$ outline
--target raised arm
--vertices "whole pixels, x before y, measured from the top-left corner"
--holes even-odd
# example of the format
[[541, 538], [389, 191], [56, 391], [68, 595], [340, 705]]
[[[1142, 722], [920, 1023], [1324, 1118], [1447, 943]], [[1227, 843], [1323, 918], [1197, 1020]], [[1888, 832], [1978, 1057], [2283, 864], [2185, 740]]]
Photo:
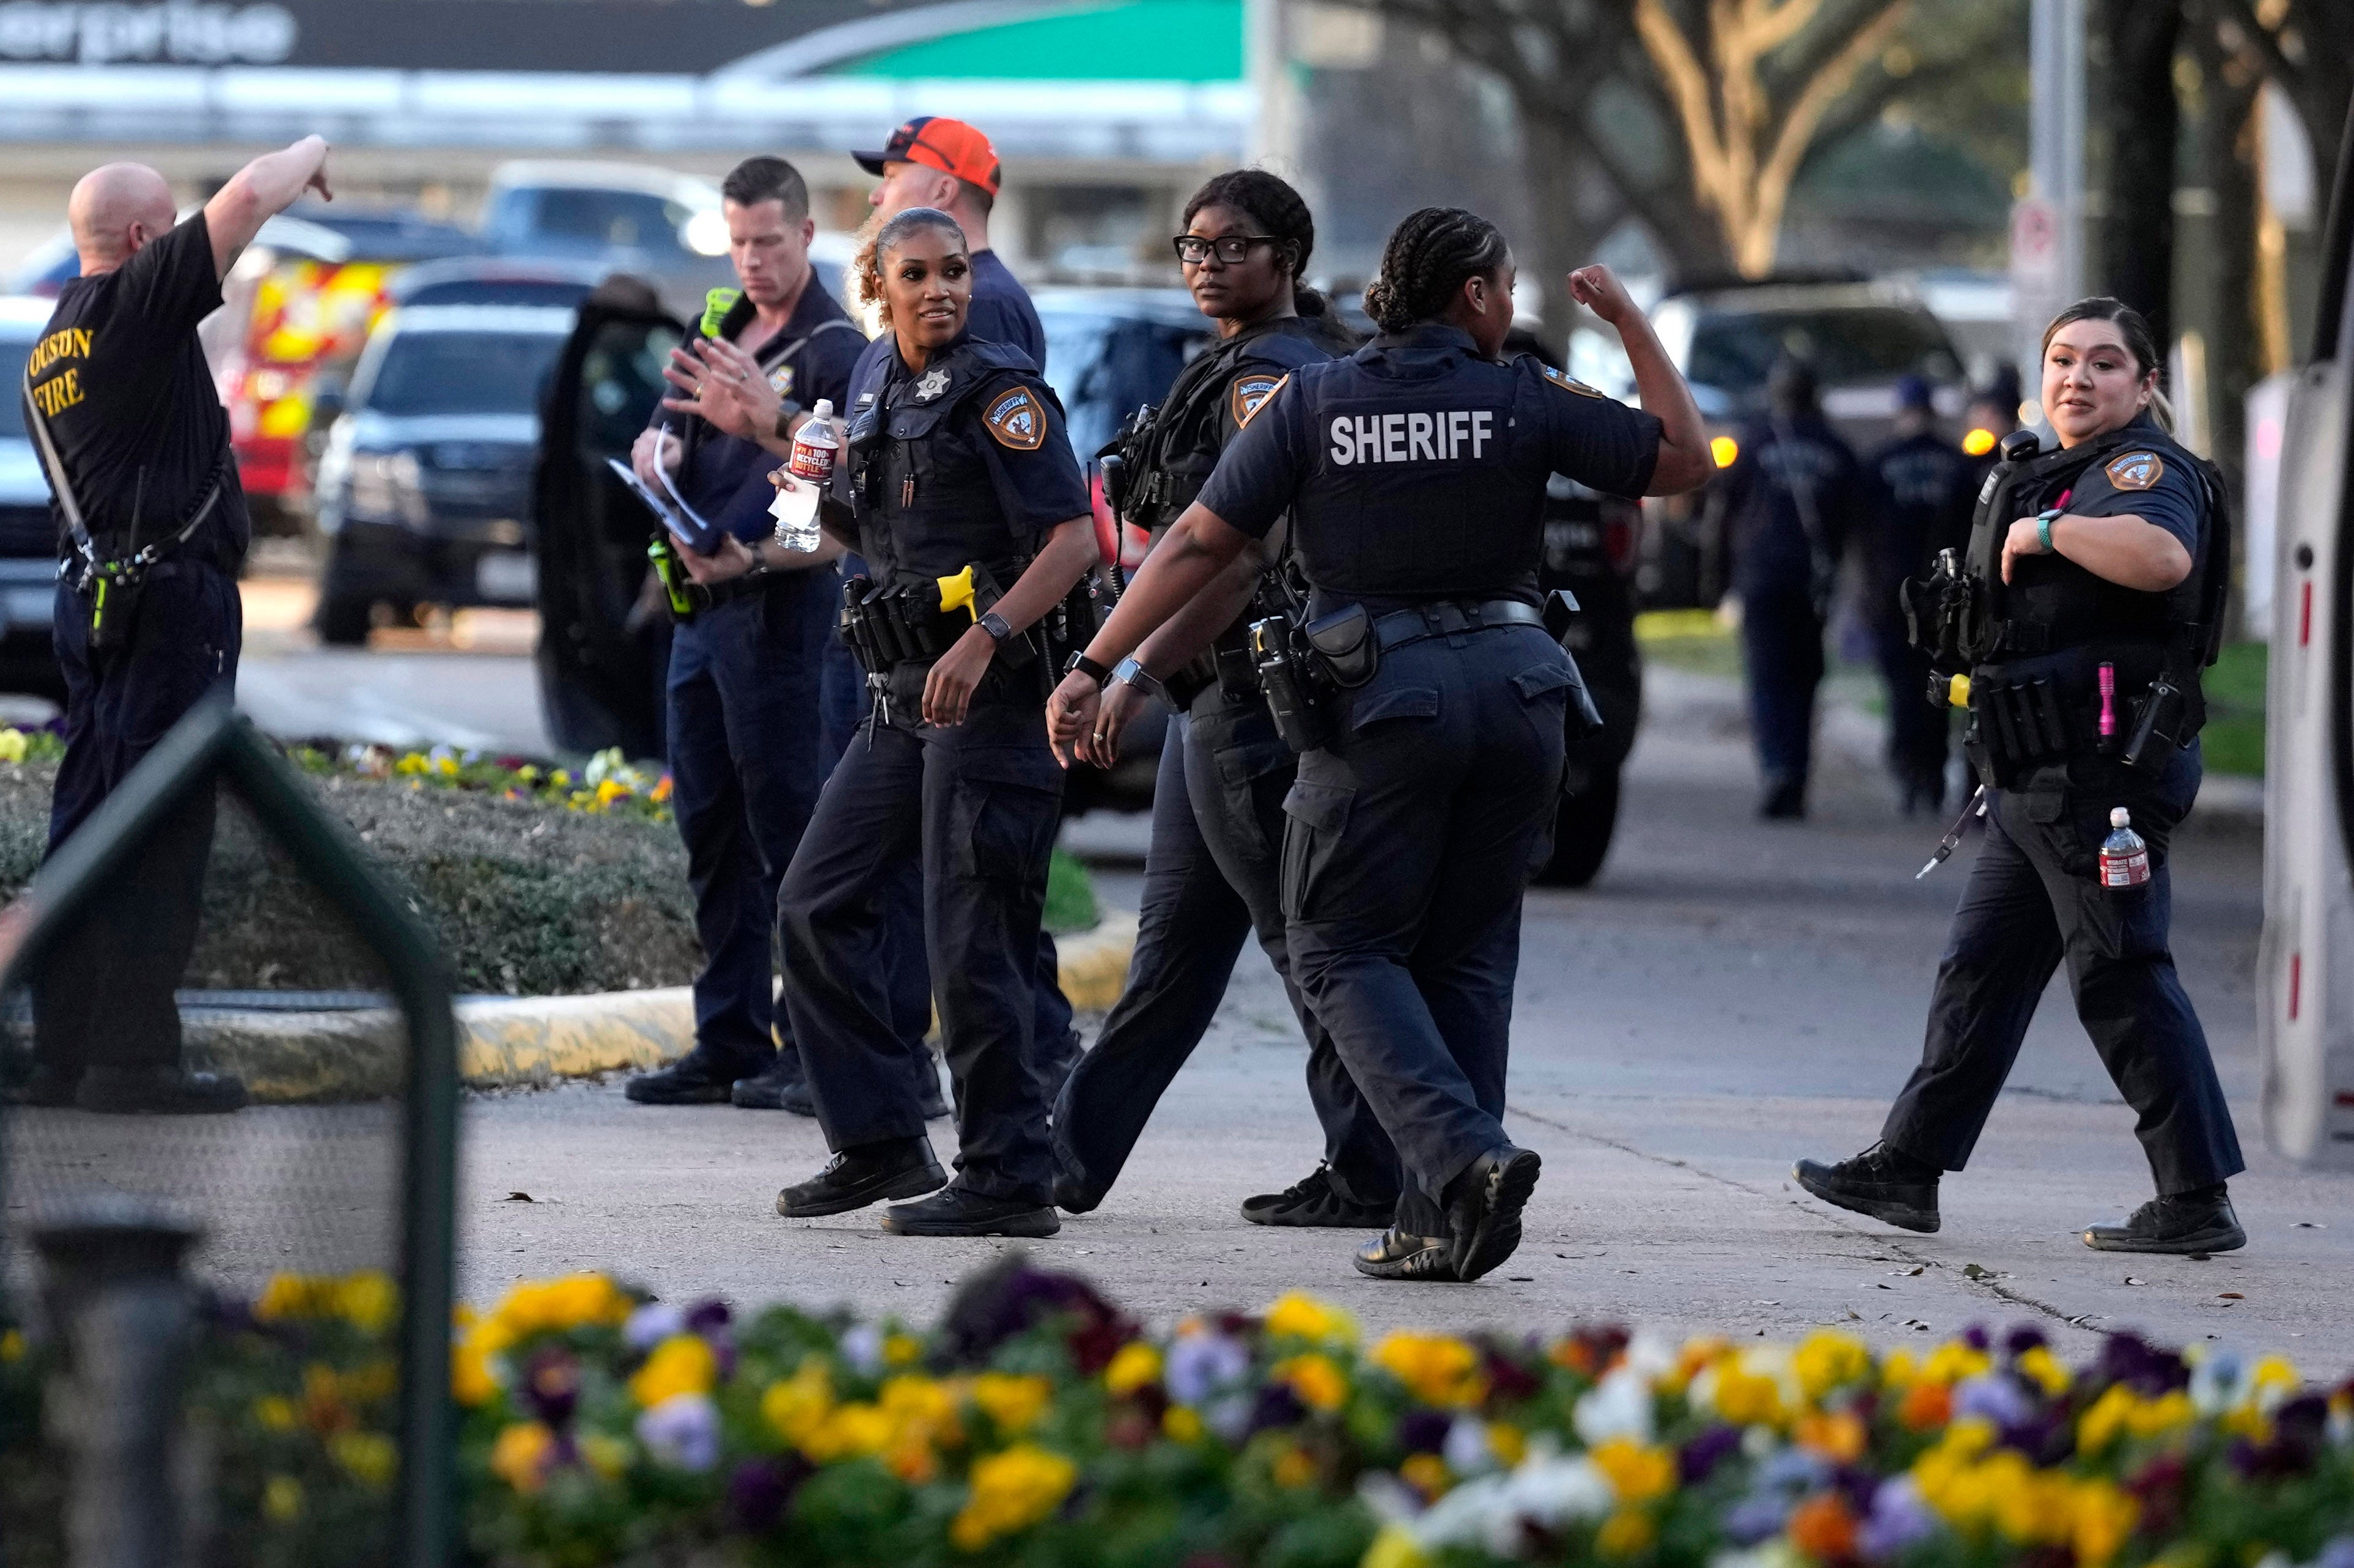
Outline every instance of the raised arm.
[[1685, 379], [1673, 364], [1648, 319], [1607, 267], [1588, 266], [1568, 275], [1571, 295], [1617, 331], [1632, 369], [1643, 409], [1661, 420], [1659, 450], [1648, 493], [1657, 495], [1679, 493], [1700, 487], [1714, 471], [1706, 432]]
[[254, 238], [263, 223], [292, 204], [307, 189], [315, 189], [323, 199], [333, 200], [325, 172], [329, 143], [314, 133], [282, 150], [256, 158], [234, 175], [206, 205], [205, 210], [217, 275], [225, 278], [239, 253]]

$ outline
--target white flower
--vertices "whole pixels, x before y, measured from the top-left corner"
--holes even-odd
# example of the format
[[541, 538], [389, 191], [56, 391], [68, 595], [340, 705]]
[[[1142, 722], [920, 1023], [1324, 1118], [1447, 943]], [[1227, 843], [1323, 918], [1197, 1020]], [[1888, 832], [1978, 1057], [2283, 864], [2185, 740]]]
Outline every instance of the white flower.
[[1420, 1494], [1394, 1474], [1369, 1469], [1360, 1477], [1356, 1495], [1381, 1525], [1409, 1525], [1424, 1510]]
[[719, 1414], [710, 1398], [701, 1394], [682, 1393], [642, 1411], [634, 1428], [640, 1442], [659, 1462], [697, 1473], [711, 1470], [719, 1460]]
[[1601, 1520], [1613, 1510], [1616, 1496], [1607, 1478], [1591, 1460], [1584, 1457], [1564, 1459], [1548, 1451], [1532, 1454], [1506, 1481], [1506, 1490], [1517, 1515], [1551, 1531], [1575, 1520]]
[[872, 1323], [860, 1323], [844, 1331], [839, 1342], [842, 1353], [854, 1369], [863, 1374], [871, 1375], [879, 1370], [882, 1364], [884, 1337], [880, 1329]]
[[2192, 1372], [2187, 1392], [2193, 1406], [2202, 1416], [2215, 1416], [2233, 1408], [2249, 1397], [2249, 1366], [2235, 1351], [2224, 1351], [2201, 1358]]
[[1460, 1416], [1451, 1424], [1442, 1447], [1441, 1456], [1449, 1468], [1459, 1476], [1475, 1476], [1498, 1467], [1486, 1425], [1470, 1416]]
[[1675, 1368], [1679, 1360], [1679, 1351], [1674, 1344], [1649, 1331], [1638, 1331], [1633, 1336], [1625, 1351], [1624, 1367], [1634, 1372], [1649, 1383], [1654, 1383]]
[[1708, 1568], [1806, 1568], [1806, 1563], [1785, 1538], [1778, 1536], [1746, 1551], [1726, 1550], [1719, 1552], [1710, 1559]]
[[1513, 1554], [1522, 1536], [1521, 1515], [1507, 1492], [1506, 1478], [1491, 1475], [1460, 1484], [1434, 1502], [1411, 1527], [1416, 1540], [1426, 1548], [1456, 1546], [1483, 1549], [1501, 1557]]
[[1620, 1366], [1578, 1401], [1574, 1414], [1574, 1425], [1579, 1436], [1590, 1448], [1618, 1436], [1647, 1444], [1652, 1437], [1653, 1400], [1649, 1382], [1631, 1366]]
[[658, 1343], [684, 1332], [684, 1315], [677, 1307], [663, 1302], [651, 1302], [641, 1307], [632, 1313], [624, 1327], [625, 1340], [633, 1350], [649, 1351]]

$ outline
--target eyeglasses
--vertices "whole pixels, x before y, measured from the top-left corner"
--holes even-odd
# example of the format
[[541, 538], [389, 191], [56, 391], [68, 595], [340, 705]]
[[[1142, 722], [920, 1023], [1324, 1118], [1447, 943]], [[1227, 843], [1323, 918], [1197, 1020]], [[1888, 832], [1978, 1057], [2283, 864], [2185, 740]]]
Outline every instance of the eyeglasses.
[[1219, 261], [1226, 265], [1240, 265], [1247, 260], [1252, 247], [1259, 245], [1276, 245], [1281, 242], [1275, 238], [1264, 236], [1225, 236], [1214, 239], [1193, 235], [1176, 236], [1172, 244], [1182, 264], [1197, 265], [1206, 262], [1214, 252]]

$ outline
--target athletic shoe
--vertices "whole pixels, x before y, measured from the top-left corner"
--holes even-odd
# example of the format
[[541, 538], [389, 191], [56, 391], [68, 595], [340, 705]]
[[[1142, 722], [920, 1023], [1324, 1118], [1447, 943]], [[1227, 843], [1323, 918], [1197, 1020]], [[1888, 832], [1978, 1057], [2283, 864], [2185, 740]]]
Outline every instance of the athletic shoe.
[[1361, 1230], [1385, 1226], [1394, 1213], [1395, 1204], [1368, 1205], [1356, 1203], [1341, 1196], [1331, 1185], [1328, 1167], [1320, 1164], [1313, 1172], [1283, 1192], [1248, 1197], [1240, 1206], [1241, 1214], [1247, 1222], [1261, 1225], [1332, 1228]]
[[1940, 1228], [1937, 1169], [1880, 1142], [1859, 1155], [1832, 1165], [1801, 1160], [1794, 1169], [1794, 1177], [1804, 1189], [1829, 1202], [1907, 1230], [1931, 1234]]
[[2236, 1217], [2223, 1185], [2220, 1184], [2199, 1192], [2158, 1196], [2144, 1203], [2121, 1224], [2096, 1224], [2085, 1229], [2083, 1239], [2087, 1246], [2102, 1251], [2175, 1255], [2203, 1254], [2235, 1250], [2244, 1246], [2247, 1238]]
[[777, 1201], [777, 1212], [787, 1218], [811, 1218], [853, 1211], [883, 1200], [913, 1198], [940, 1189], [948, 1180], [927, 1140], [921, 1137], [862, 1146], [835, 1154], [813, 1179], [782, 1190]]
[[1358, 1271], [1373, 1278], [1447, 1282], [1457, 1282], [1451, 1238], [1410, 1235], [1393, 1226], [1358, 1248], [1352, 1260]]
[[1541, 1161], [1537, 1153], [1504, 1143], [1480, 1156], [1449, 1185], [1454, 1196], [1448, 1206], [1455, 1277], [1466, 1282], [1476, 1280], [1505, 1261], [1519, 1245], [1522, 1234], [1521, 1217], [1540, 1174]]
[[896, 1205], [886, 1211], [882, 1225], [885, 1230], [904, 1235], [958, 1237], [997, 1235], [1039, 1238], [1052, 1236], [1059, 1232], [1059, 1221], [1053, 1208], [1029, 1200], [998, 1197], [951, 1185], [919, 1202]]

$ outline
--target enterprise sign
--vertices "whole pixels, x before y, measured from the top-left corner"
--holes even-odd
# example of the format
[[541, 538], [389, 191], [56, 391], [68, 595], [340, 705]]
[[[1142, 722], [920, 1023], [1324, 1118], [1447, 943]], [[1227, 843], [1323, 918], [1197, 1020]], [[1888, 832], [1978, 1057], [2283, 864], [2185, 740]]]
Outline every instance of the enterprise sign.
[[14, 61], [62, 61], [93, 65], [142, 62], [200, 65], [276, 64], [288, 60], [294, 51], [300, 30], [294, 15], [280, 4], [217, 4], [208, 0], [170, 0], [162, 4], [74, 3], [70, 0], [7, 0], [0, 5], [0, 59]]

